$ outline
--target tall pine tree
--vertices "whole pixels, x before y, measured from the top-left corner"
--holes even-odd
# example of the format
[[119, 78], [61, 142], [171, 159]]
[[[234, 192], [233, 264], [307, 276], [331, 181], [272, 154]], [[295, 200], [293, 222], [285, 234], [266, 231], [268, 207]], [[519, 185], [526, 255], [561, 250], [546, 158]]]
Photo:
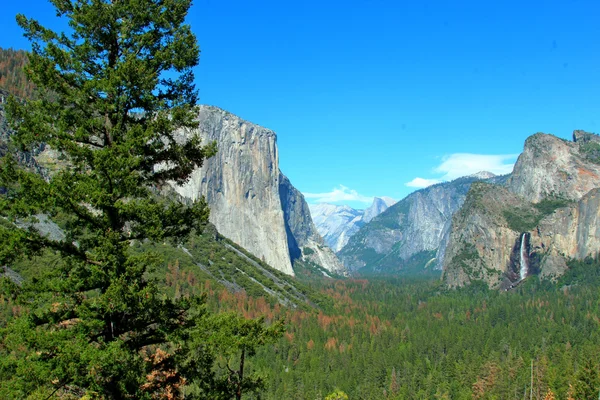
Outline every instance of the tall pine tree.
[[[62, 166], [47, 179], [19, 167], [9, 155], [0, 160], [0, 265], [9, 264], [20, 258], [55, 253], [57, 262], [45, 266], [43, 275], [15, 290], [26, 311], [2, 330], [0, 338], [0, 398], [44, 398], [53, 394], [98, 396], [114, 399], [174, 396], [187, 379], [210, 381], [210, 357], [199, 354], [199, 348], [190, 349], [185, 343], [203, 317], [198, 299], [169, 299], [162, 295], [147, 273], [163, 261], [154, 253], [136, 254], [132, 245], [135, 241], [180, 242], [208, 221], [207, 203], [200, 201], [188, 206], [155, 194], [166, 181], [186, 182], [193, 170], [216, 151], [213, 145], [202, 146], [197, 136], [182, 143], [176, 135], [194, 129], [196, 97], [192, 69], [199, 61], [199, 47], [185, 19], [192, 0], [51, 0], [59, 16], [67, 18], [70, 28], [68, 34], [54, 32], [20, 14], [16, 19], [33, 45], [27, 74], [39, 92], [34, 101], [22, 103], [12, 99], [7, 108], [15, 130], [12, 141], [23, 151], [45, 144], [60, 154]], [[43, 214], [63, 220], [65, 238], [56, 240], [35, 229], [35, 216]]]

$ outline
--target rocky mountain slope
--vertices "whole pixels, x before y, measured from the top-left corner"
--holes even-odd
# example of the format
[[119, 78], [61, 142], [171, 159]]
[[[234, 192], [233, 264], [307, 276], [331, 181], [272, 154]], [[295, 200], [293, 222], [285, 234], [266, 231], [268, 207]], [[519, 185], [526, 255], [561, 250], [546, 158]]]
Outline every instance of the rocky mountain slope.
[[574, 140], [570, 142], [551, 135], [539, 133], [531, 136], [526, 140], [523, 152], [518, 159], [512, 175], [507, 184], [510, 191], [536, 203], [550, 196], [577, 200], [594, 188], [599, 186], [600, 172], [600, 165], [593, 161], [600, 158], [600, 136], [576, 130], [573, 135]]
[[433, 266], [436, 254], [449, 227], [452, 215], [461, 207], [471, 184], [484, 178], [501, 180], [501, 177], [495, 178], [488, 174], [478, 174], [468, 177], [460, 178], [451, 182], [442, 183], [414, 192], [388, 209], [361, 228], [338, 254], [345, 266], [354, 271], [365, 267], [374, 272], [399, 272], [408, 267], [418, 267]]
[[291, 183], [287, 177], [280, 173], [279, 182], [279, 189], [280, 197], [284, 213], [285, 224], [291, 261], [294, 261], [299, 259], [322, 267], [333, 273], [344, 275], [347, 271], [343, 265], [327, 245], [319, 233], [311, 217], [309, 207], [303, 196]]
[[211, 209], [210, 221], [215, 225], [219, 232], [278, 270], [293, 275], [292, 261], [306, 257], [331, 272], [340, 272], [344, 269], [333, 253], [323, 245], [322, 239], [312, 225], [308, 208], [303, 197], [280, 172], [275, 132], [249, 122], [216, 107], [201, 105], [198, 116], [199, 124], [198, 132], [181, 132], [183, 141], [188, 134], [198, 133], [203, 140], [217, 142], [218, 153], [192, 174], [192, 179], [186, 184], [174, 188], [182, 197], [194, 200], [204, 195]]
[[312, 217], [318, 231], [323, 237], [328, 246], [336, 252], [340, 251], [346, 244], [351, 237], [364, 225], [380, 214], [396, 202], [395, 200], [388, 197], [375, 197], [371, 206], [363, 210], [358, 210], [345, 205], [336, 205], [324, 203], [309, 206]]
[[443, 264], [445, 282], [451, 287], [462, 286], [476, 280], [483, 281], [493, 288], [510, 288], [529, 275], [538, 273], [545, 277], [557, 277], [566, 270], [568, 258], [582, 259], [588, 256], [596, 256], [600, 250], [600, 228], [598, 224], [600, 216], [600, 136], [575, 130], [573, 142], [569, 142], [551, 135], [538, 133], [528, 138], [511, 176], [504, 187], [480, 184], [473, 185], [462, 208], [454, 217]]

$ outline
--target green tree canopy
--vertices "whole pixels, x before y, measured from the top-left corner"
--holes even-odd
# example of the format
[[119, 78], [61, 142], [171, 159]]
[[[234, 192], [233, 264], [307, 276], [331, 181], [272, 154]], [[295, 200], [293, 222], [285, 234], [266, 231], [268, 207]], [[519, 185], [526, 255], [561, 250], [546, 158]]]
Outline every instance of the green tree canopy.
[[[0, 216], [0, 266], [24, 257], [52, 253], [57, 261], [43, 269], [45, 274], [20, 288], [18, 295], [26, 311], [0, 333], [0, 398], [42, 398], [55, 391], [79, 395], [95, 393], [107, 398], [149, 398], [167, 388], [176, 391], [183, 383], [185, 368], [177, 368], [178, 359], [189, 359], [182, 344], [204, 316], [199, 299], [166, 299], [147, 273], [163, 261], [155, 252], [135, 253], [130, 244], [136, 240], [180, 242], [207, 222], [208, 208], [203, 200], [188, 206], [155, 193], [166, 181], [187, 182], [192, 171], [216, 151], [214, 145], [202, 146], [198, 137], [189, 136], [186, 141], [178, 140], [178, 134], [195, 128], [194, 113], [197, 99], [192, 68], [198, 63], [199, 51], [195, 37], [184, 20], [192, 1], [188, 0], [52, 0], [58, 15], [69, 20], [69, 33], [55, 33], [21, 14], [16, 19], [33, 45], [27, 74], [39, 92], [35, 100], [22, 103], [12, 99], [7, 106], [15, 131], [12, 140], [22, 151], [47, 145], [61, 155], [61, 167], [46, 179], [21, 168], [9, 155], [0, 160]], [[57, 241], [34, 228], [35, 215], [60, 216], [66, 237]]]

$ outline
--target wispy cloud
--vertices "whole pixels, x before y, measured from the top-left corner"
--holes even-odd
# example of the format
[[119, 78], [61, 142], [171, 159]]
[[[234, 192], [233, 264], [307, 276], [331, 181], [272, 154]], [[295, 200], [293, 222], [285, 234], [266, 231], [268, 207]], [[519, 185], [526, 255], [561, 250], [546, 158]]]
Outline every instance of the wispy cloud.
[[304, 197], [310, 200], [311, 203], [330, 203], [354, 201], [362, 203], [369, 204], [373, 201], [373, 197], [365, 196], [360, 194], [355, 190], [349, 188], [343, 185], [340, 185], [329, 192], [323, 193], [303, 193]]
[[442, 182], [441, 180], [437, 179], [426, 179], [418, 177], [417, 177], [410, 181], [405, 184], [408, 187], [423, 188]]
[[442, 158], [442, 162], [432, 170], [436, 174], [441, 174], [441, 177], [429, 179], [418, 177], [405, 184], [405, 186], [422, 188], [444, 181], [449, 181], [460, 177], [474, 174], [482, 171], [486, 171], [498, 175], [503, 175], [512, 172], [518, 154], [511, 154], [491, 155], [464, 153], [455, 153]]
[[451, 180], [463, 176], [474, 174], [481, 171], [485, 171], [500, 175], [511, 173], [518, 154], [490, 155], [463, 153], [456, 153], [443, 158], [441, 163], [438, 167], [434, 168], [434, 172], [444, 174], [442, 180]]

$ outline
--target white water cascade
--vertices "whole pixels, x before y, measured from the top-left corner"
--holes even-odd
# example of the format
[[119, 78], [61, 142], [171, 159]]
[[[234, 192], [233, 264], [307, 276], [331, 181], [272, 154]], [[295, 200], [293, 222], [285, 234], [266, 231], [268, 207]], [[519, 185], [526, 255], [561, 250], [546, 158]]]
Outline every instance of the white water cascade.
[[527, 259], [526, 237], [527, 233], [523, 233], [522, 235], [520, 249], [520, 280], [522, 280], [526, 278], [528, 270]]

